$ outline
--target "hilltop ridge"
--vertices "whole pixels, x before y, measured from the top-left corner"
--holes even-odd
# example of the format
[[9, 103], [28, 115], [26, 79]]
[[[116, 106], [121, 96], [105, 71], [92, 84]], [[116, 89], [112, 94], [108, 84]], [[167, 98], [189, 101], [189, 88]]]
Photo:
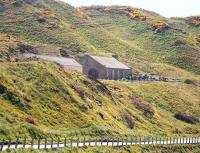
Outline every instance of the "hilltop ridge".
[[199, 74], [200, 73], [199, 66], [200, 47], [199, 38], [199, 16], [195, 17], [190, 17], [182, 19], [174, 19], [165, 18], [153, 12], [140, 9], [123, 6], [113, 6], [107, 7], [99, 6], [75, 8], [65, 3], [52, 0], [44, 0], [40, 1], [36, 0], [10, 0], [1, 2], [1, 13], [0, 32], [14, 36], [18, 39], [34, 45], [51, 46], [46, 50], [40, 53], [45, 54], [49, 54], [50, 47], [54, 50], [53, 54], [59, 55], [60, 50], [71, 56], [79, 56], [86, 53], [99, 54], [104, 53], [116, 53], [124, 61], [128, 63], [138, 71], [144, 71], [144, 68], [139, 67], [136, 63], [141, 62], [141, 65], [148, 61], [150, 66], [160, 63], [177, 67]]

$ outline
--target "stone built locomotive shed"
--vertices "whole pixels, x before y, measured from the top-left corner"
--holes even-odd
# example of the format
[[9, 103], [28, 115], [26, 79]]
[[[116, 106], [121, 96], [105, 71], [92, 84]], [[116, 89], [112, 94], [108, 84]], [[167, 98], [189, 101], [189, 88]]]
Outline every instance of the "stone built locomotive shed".
[[86, 75], [93, 79], [102, 79], [115, 80], [119, 80], [126, 77], [127, 76], [132, 75], [132, 69], [127, 66], [116, 59], [117, 58], [111, 57], [96, 56], [88, 55], [82, 56], [78, 63], [75, 59], [71, 58], [67, 58], [59, 56], [35, 55], [37, 54], [23, 54], [22, 57], [25, 58], [33, 58], [33, 57], [37, 58], [41, 60], [50, 61], [57, 63], [64, 67], [64, 68], [69, 69], [75, 70], [85, 74]]
[[79, 61], [79, 62], [83, 67], [83, 73], [94, 79], [103, 79], [114, 80], [118, 80], [126, 77], [127, 76], [132, 75], [132, 71], [131, 68], [130, 68], [113, 57], [106, 57], [98, 56], [86, 55], [82, 57], [81, 57]]

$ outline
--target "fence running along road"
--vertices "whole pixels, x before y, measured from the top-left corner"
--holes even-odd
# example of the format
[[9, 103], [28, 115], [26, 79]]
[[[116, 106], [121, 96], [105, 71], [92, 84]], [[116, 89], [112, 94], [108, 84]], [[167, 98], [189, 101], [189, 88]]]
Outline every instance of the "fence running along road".
[[[136, 137], [135, 139], [131, 138], [131, 140], [125, 139], [106, 140], [101, 138], [101, 140], [100, 140], [96, 138], [95, 140], [88, 140], [86, 141], [84, 137], [84, 140], [80, 141], [79, 138], [75, 139], [71, 139], [67, 141], [67, 138], [63, 139], [63, 143], [59, 137], [57, 141], [50, 139], [50, 141], [47, 141], [47, 139], [40, 139], [34, 140], [37, 141], [36, 145], [33, 141], [33, 138], [32, 141], [29, 143], [27, 143], [27, 138], [23, 139], [23, 143], [20, 142], [18, 138], [14, 143], [10, 140], [6, 141], [4, 140], [0, 142], [0, 151], [6, 150], [9, 149], [28, 148], [39, 149], [60, 148], [68, 147], [71, 148], [75, 147], [92, 146], [113, 146], [118, 147], [116, 146], [136, 145], [164, 145], [183, 144], [200, 144], [200, 138], [174, 138], [164, 138], [166, 139], [158, 138], [150, 138], [150, 137], [144, 140], [142, 140], [140, 136], [139, 138]], [[43, 142], [41, 141], [44, 140]]]

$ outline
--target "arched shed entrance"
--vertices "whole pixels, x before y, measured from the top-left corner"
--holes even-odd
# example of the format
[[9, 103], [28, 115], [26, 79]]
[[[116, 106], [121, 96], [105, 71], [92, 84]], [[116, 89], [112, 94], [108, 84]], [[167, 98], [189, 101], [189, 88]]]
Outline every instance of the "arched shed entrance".
[[88, 75], [89, 77], [95, 80], [98, 78], [98, 72], [95, 68], [91, 68], [90, 70], [89, 68]]

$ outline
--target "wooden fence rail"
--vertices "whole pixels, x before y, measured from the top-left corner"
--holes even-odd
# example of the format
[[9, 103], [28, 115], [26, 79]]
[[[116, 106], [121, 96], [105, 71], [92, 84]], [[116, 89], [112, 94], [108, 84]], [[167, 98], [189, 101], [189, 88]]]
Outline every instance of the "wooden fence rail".
[[10, 140], [12, 139], [4, 140], [6, 139], [0, 140], [0, 151], [2, 151], [8, 149], [26, 148], [41, 149], [53, 148], [66, 147], [73, 147], [94, 146], [115, 146], [136, 145], [162, 145], [183, 144], [200, 144], [200, 137], [192, 137], [188, 138], [184, 137], [176, 138], [168, 137], [164, 138], [152, 137], [144, 137], [138, 136], [140, 137], [130, 137], [114, 138], [116, 139], [111, 138], [97, 137], [86, 139], [86, 137], [85, 137], [81, 139], [80, 137], [74, 138], [72, 137], [68, 139], [66, 138], [67, 137], [63, 138], [58, 137], [57, 139], [53, 138], [46, 138], [42, 139], [40, 138], [36, 139], [30, 138], [32, 139], [24, 138], [16, 138], [16, 140]]

